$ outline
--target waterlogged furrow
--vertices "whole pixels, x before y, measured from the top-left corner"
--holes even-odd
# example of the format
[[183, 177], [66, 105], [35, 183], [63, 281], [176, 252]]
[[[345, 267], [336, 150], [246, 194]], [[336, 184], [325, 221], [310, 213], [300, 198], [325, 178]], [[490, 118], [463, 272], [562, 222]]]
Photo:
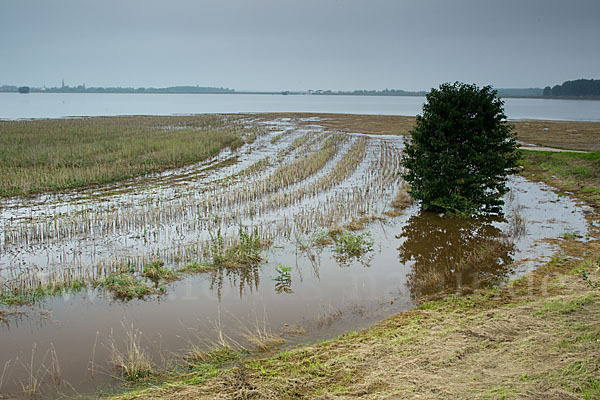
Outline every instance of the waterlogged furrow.
[[[90, 282], [103, 278], [126, 267], [139, 272], [144, 266], [158, 259], [172, 267], [192, 262], [206, 260], [210, 255], [210, 235], [218, 230], [222, 232], [226, 245], [233, 245], [238, 240], [237, 231], [239, 226], [255, 227], [262, 241], [286, 240], [295, 234], [303, 234], [328, 226], [346, 223], [356, 218], [381, 212], [397, 188], [400, 152], [396, 143], [378, 138], [356, 137], [349, 135], [295, 132], [275, 141], [280, 150], [242, 165], [231, 165], [211, 173], [211, 179], [198, 190], [198, 183], [193, 180], [201, 176], [193, 171], [185, 172], [192, 182], [183, 187], [173, 187], [174, 179], [166, 186], [123, 197], [97, 209], [91, 201], [74, 205], [63, 215], [41, 221], [33, 219], [19, 224], [21, 237], [9, 237], [15, 231], [5, 230], [3, 266], [4, 287], [45, 285], [52, 282], [80, 280]], [[10, 244], [17, 238], [26, 251]], [[269, 140], [267, 136], [259, 140], [263, 148]]]
[[[15, 229], [4, 229], [3, 249], [6, 255], [4, 266], [9, 265], [14, 270], [10, 275], [20, 275], [26, 270], [35, 270], [32, 265], [60, 266], [86, 263], [95, 265], [107, 255], [123, 253], [118, 247], [132, 248], [131, 242], [139, 241], [137, 247], [146, 248], [149, 242], [162, 242], [162, 247], [167, 243], [185, 239], [185, 233], [191, 233], [197, 237], [207, 238], [207, 232], [222, 226], [239, 225], [240, 212], [228, 213], [219, 217], [205, 198], [201, 203], [185, 196], [177, 197], [173, 200], [165, 201], [160, 192], [152, 196], [142, 197], [143, 204], [138, 204], [136, 208], [131, 207], [132, 200], [125, 204], [116, 204], [112, 208], [99, 211], [83, 205], [71, 216], [62, 219], [55, 216], [52, 220], [39, 222], [26, 222], [19, 225], [20, 243], [24, 243], [29, 250], [24, 252], [8, 245], [15, 240]], [[74, 247], [87, 248], [88, 259], [76, 257]], [[306, 145], [318, 144], [317, 135], [309, 135], [311, 140], [294, 141]], [[102, 237], [101, 242], [89, 241], [90, 237]], [[286, 149], [280, 153], [282, 157], [290, 153], [292, 149]], [[74, 238], [83, 233], [87, 237], [83, 240]], [[52, 248], [53, 243], [60, 243], [59, 248]], [[119, 264], [114, 259], [108, 264], [113, 265]], [[54, 240], [50, 240], [52, 235], [54, 229]], [[225, 192], [231, 198], [230, 192]]]
[[[221, 186], [225, 186], [231, 189], [231, 183], [238, 183], [241, 179], [252, 180], [271, 173], [275, 170], [274, 163], [281, 164], [287, 161], [293, 153], [302, 150], [308, 153], [313, 145], [325, 139], [328, 135], [326, 132], [325, 134], [314, 132], [302, 132], [299, 136], [294, 139], [291, 144], [284, 148], [272, 157], [267, 157], [259, 160], [250, 165], [239, 172], [231, 175], [221, 181]], [[271, 142], [271, 144], [278, 144], [282, 141], [280, 137], [275, 143]], [[288, 133], [289, 136], [294, 133]], [[282, 135], [286, 134], [278, 134], [277, 136]]]
[[[141, 228], [146, 229], [171, 223], [177, 220], [190, 218], [193, 213], [198, 213], [197, 200], [192, 199], [199, 196], [196, 190], [175, 190], [169, 185], [151, 190], [143, 189], [141, 193], [135, 193], [128, 196], [117, 194], [111, 196], [102, 202], [94, 201], [77, 201], [68, 205], [60, 203], [41, 208], [35, 211], [41, 217], [34, 217], [33, 208], [31, 217], [14, 219], [4, 218], [3, 234], [0, 241], [0, 254], [9, 250], [11, 246], [26, 244], [27, 247], [35, 244], [45, 245], [73, 239], [76, 235], [116, 235], [124, 231], [131, 232]], [[213, 170], [209, 166], [201, 165], [200, 170], [208, 170], [218, 177], [223, 171]], [[292, 150], [284, 149], [283, 154], [287, 154]]]
[[378, 147], [384, 151], [378, 152], [374, 148], [371, 154], [378, 155], [365, 167], [357, 169], [353, 175], [340, 186], [319, 197], [317, 206], [304, 205], [294, 217], [294, 224], [303, 235], [314, 232], [315, 226], [325, 227], [343, 224], [352, 220], [367, 216], [380, 217], [402, 181], [398, 174], [381, 174], [377, 173], [383, 162], [397, 164], [400, 159], [400, 154], [395, 148], [384, 143]]
[[[363, 215], [371, 214], [378, 204], [387, 202], [376, 197], [384, 194], [374, 189], [382, 186], [381, 181], [376, 174], [370, 174], [364, 173], [375, 163], [380, 163], [382, 158], [378, 158], [356, 171], [352, 185], [345, 185], [328, 194], [324, 194], [315, 202], [307, 202], [300, 208], [292, 208], [261, 216], [256, 225], [260, 238], [265, 241], [271, 241], [278, 237], [285, 239], [296, 233], [308, 233], [320, 227], [324, 227], [342, 223]], [[191, 242], [180, 241], [178, 245], [167, 247], [161, 247], [159, 243], [150, 242], [137, 255], [122, 257], [116, 257], [100, 262], [94, 271], [84, 276], [76, 274], [80, 279], [99, 279], [117, 270], [124, 264], [138, 269], [158, 258], [168, 264], [175, 265], [192, 261], [203, 260], [209, 255], [210, 241], [207, 232], [202, 238]], [[220, 220], [226, 242], [231, 244], [237, 241], [236, 231], [237, 227]], [[32, 275], [27, 278], [32, 281], [38, 281], [44, 277]], [[244, 221], [250, 225], [252, 221]]]
[[310, 184], [296, 188], [292, 193], [278, 193], [269, 197], [267, 204], [266, 209], [274, 209], [287, 207], [300, 202], [307, 198], [315, 197], [319, 194], [329, 190], [333, 187], [341, 183], [351, 175], [362, 161], [366, 154], [366, 145], [367, 139], [363, 138], [355, 141], [349, 150], [341, 156], [339, 161], [335, 165], [330, 172], [326, 174], [316, 181]]

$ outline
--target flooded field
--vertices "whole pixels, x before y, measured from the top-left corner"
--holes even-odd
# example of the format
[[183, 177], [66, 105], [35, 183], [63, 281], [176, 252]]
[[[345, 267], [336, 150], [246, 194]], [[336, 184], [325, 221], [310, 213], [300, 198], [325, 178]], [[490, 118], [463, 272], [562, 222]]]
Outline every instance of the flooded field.
[[[511, 178], [503, 216], [465, 220], [419, 212], [418, 206], [402, 200], [405, 190], [401, 177], [402, 136], [358, 134], [325, 129], [318, 118], [264, 118], [248, 116], [236, 121], [258, 136], [237, 149], [227, 149], [206, 162], [109, 186], [32, 198], [9, 198], [0, 201], [0, 293], [5, 299], [34, 301], [34, 305], [5, 305], [0, 316], [0, 393], [13, 395], [95, 393], [126, 381], [118, 365], [119, 355], [141, 352], [158, 368], [175, 362], [183, 364], [190, 350], [206, 350], [223, 344], [251, 350], [284, 341], [289, 345], [325, 338], [366, 326], [389, 315], [410, 308], [421, 299], [446, 293], [470, 291], [481, 285], [501, 284], [547, 261], [553, 252], [549, 239], [567, 235], [587, 236], [585, 210], [546, 186], [517, 177]], [[260, 258], [242, 265], [217, 261], [247, 242], [260, 247]], [[131, 277], [143, 290], [132, 294], [117, 292], [107, 281]], [[44, 299], [39, 292], [50, 289], [54, 295]]]

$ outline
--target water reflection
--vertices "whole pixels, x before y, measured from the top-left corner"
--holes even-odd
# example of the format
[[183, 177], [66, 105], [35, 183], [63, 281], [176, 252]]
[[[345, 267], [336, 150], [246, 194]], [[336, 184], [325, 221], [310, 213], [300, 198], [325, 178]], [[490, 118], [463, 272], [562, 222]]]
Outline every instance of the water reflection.
[[232, 287], [238, 286], [240, 298], [242, 297], [246, 288], [251, 292], [254, 290], [258, 290], [260, 279], [260, 265], [254, 265], [241, 268], [237, 268], [219, 267], [209, 272], [210, 280], [210, 289], [216, 291], [219, 301], [221, 300], [222, 295], [223, 285], [226, 279], [229, 281]]
[[498, 282], [507, 276], [511, 269], [513, 246], [496, 226], [492, 225], [493, 222], [503, 222], [503, 218], [464, 218], [442, 217], [434, 213], [422, 212], [411, 217], [398, 237], [405, 239], [399, 248], [399, 258], [402, 263], [412, 263], [411, 270], [407, 276], [407, 285], [412, 299], [417, 300], [445, 293], [469, 291], [480, 286]]

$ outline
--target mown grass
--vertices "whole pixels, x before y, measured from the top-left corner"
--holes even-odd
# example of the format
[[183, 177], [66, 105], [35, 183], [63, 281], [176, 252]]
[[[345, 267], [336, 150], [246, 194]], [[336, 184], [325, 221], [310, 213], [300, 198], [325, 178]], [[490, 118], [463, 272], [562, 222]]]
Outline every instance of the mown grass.
[[49, 192], [117, 182], [134, 177], [179, 167], [205, 160], [216, 155], [225, 147], [237, 148], [244, 143], [243, 132], [229, 119], [219, 116], [200, 116], [170, 117], [101, 117], [21, 121], [0, 121], [0, 197], [20, 195], [25, 196], [43, 192]]

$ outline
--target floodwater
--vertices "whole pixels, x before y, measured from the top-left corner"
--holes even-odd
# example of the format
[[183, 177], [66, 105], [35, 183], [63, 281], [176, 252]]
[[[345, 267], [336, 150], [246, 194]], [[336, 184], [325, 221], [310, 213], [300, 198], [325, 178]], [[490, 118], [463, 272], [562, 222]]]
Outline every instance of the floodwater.
[[[72, 116], [147, 115], [163, 115], [217, 113], [278, 112], [344, 113], [351, 114], [400, 115], [414, 116], [421, 113], [425, 97], [417, 96], [349, 96], [238, 94], [72, 94], [31, 93], [26, 95], [15, 93], [0, 93], [0, 119], [47, 118], [56, 118]], [[600, 121], [600, 101], [586, 100], [504, 98], [506, 115], [511, 119], [570, 120], [577, 121]]]
[[[7, 282], [26, 277], [22, 284], [66, 276], [99, 277], [124, 263], [137, 266], [158, 258], [171, 267], [204, 258], [210, 232], [220, 228], [227, 239], [234, 240], [239, 225], [258, 229], [262, 237], [272, 241], [260, 266], [243, 270], [224, 269], [190, 276], [168, 285], [165, 294], [127, 302], [113, 300], [110, 295], [93, 289], [50, 299], [35, 307], [15, 308], [24, 314], [9, 316], [0, 326], [0, 393], [16, 394], [36, 380], [45, 396], [58, 393], [91, 393], [120, 383], [108, 361], [112, 347], [125, 348], [127, 333], [138, 332], [142, 346], [158, 365], [180, 359], [191, 347], [210, 348], [223, 334], [231, 342], [252, 348], [243, 334], [265, 330], [282, 336], [291, 344], [317, 340], [363, 327], [392, 314], [410, 308], [424, 296], [470, 290], [482, 284], [501, 284], [534, 268], [549, 258], [554, 248], [543, 239], [560, 237], [566, 232], [586, 237], [585, 211], [567, 196], [559, 196], [546, 186], [513, 176], [503, 217], [472, 220], [450, 219], [419, 211], [414, 204], [401, 216], [377, 219], [366, 226], [374, 241], [373, 250], [357, 258], [339, 259], [333, 245], [317, 246], [313, 237], [333, 225], [343, 225], [364, 215], [382, 217], [403, 182], [396, 173], [403, 144], [401, 137], [327, 133], [314, 118], [310, 127], [301, 127], [289, 118], [264, 122], [265, 134], [236, 152], [225, 151], [216, 160], [102, 190], [43, 196], [24, 202], [16, 198], [1, 203], [0, 276]], [[334, 150], [316, 171], [302, 174], [295, 162], [329, 146]], [[283, 284], [276, 280], [278, 265], [291, 267], [290, 279]], [[269, 179], [286, 170], [287, 181]], [[235, 162], [216, 168], [210, 167], [235, 158]]]

